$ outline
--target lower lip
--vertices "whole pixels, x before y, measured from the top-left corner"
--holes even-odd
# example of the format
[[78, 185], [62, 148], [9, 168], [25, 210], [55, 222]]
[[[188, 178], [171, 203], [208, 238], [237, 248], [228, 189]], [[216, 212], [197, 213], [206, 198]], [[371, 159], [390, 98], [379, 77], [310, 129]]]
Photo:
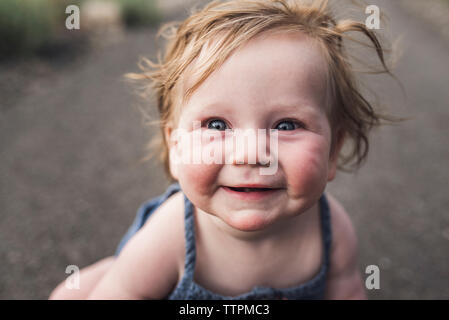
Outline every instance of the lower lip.
[[281, 189], [274, 189], [267, 191], [259, 191], [243, 192], [235, 191], [231, 189], [228, 187], [222, 187], [225, 191], [239, 199], [244, 200], [260, 200], [273, 195]]

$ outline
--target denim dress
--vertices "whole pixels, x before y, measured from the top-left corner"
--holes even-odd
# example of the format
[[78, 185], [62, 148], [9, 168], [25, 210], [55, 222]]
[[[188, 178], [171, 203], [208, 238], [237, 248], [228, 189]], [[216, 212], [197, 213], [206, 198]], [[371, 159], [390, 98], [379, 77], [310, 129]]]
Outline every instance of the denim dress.
[[[189, 199], [184, 194], [185, 212], [185, 271], [182, 278], [175, 289], [165, 298], [175, 300], [249, 300], [270, 299], [282, 299], [297, 300], [301, 299], [310, 300], [323, 299], [325, 291], [326, 279], [329, 266], [329, 258], [332, 235], [331, 234], [330, 213], [328, 203], [324, 192], [319, 201], [322, 241], [324, 247], [323, 254], [323, 262], [318, 273], [311, 279], [306, 282], [299, 285], [285, 288], [274, 288], [262, 286], [255, 286], [251, 291], [235, 296], [224, 296], [213, 292], [201, 286], [194, 281], [194, 273], [196, 257], [193, 205]], [[117, 257], [127, 242], [145, 223], [151, 214], [165, 201], [172, 195], [180, 191], [182, 191], [178, 183], [174, 183], [167, 188], [165, 193], [146, 202], [138, 209], [136, 218], [119, 244], [115, 254]]]

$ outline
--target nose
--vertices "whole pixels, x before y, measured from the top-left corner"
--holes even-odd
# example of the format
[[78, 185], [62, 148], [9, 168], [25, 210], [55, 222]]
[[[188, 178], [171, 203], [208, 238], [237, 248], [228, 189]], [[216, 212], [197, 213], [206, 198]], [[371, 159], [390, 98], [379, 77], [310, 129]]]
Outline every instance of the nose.
[[265, 130], [258, 130], [257, 135], [254, 130], [248, 130], [244, 132], [234, 132], [233, 139], [232, 161], [231, 162], [232, 165], [246, 165], [268, 167], [270, 166], [270, 148]]

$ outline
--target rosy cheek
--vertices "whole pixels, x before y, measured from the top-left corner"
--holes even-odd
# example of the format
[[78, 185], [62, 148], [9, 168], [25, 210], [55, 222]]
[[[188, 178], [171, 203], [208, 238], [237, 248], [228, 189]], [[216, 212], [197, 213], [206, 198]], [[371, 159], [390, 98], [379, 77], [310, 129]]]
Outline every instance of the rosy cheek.
[[[208, 195], [212, 191], [221, 167], [221, 165], [216, 163], [222, 163], [221, 155], [220, 140], [217, 136], [216, 139], [209, 139], [209, 137], [201, 139], [196, 139], [192, 132], [190, 142], [181, 144], [180, 155], [184, 161], [179, 166], [179, 172], [178, 176], [181, 184], [202, 195]], [[199, 133], [198, 131], [194, 133]]]
[[195, 192], [200, 192], [203, 194], [209, 194], [208, 190], [213, 186], [216, 181], [219, 170], [218, 165], [210, 164], [211, 165], [201, 164], [181, 164], [179, 167], [179, 179], [187, 186], [194, 188]]
[[309, 141], [301, 143], [298, 142], [294, 149], [291, 144], [287, 150], [280, 150], [282, 154], [286, 154], [289, 156], [281, 158], [282, 164], [292, 196], [300, 196], [317, 193], [321, 192], [327, 176], [327, 161], [326, 144], [320, 141], [309, 140]]

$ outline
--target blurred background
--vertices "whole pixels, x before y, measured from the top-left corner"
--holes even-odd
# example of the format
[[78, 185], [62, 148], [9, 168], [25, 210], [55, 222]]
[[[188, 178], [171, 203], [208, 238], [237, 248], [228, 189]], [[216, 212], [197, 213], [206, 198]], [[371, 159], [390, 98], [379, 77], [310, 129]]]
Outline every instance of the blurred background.
[[[152, 118], [157, 115], [154, 101], [141, 102], [123, 77], [123, 73], [138, 71], [137, 62], [140, 55], [155, 59], [162, 42], [154, 37], [161, 22], [186, 18], [191, 7], [209, 1], [177, 0], [0, 0], [0, 299], [46, 299], [54, 287], [66, 277], [65, 268], [72, 264], [82, 268], [102, 258], [113, 254], [118, 243], [132, 221], [141, 203], [162, 193], [168, 185], [161, 166], [153, 161], [142, 163], [146, 143], [155, 131], [148, 130], [138, 107], [144, 105]], [[404, 96], [398, 83], [384, 77], [368, 78], [369, 84], [388, 106], [391, 113], [412, 118], [396, 126], [385, 126], [373, 132], [368, 160], [356, 174], [340, 173], [327, 189], [341, 201], [353, 219], [359, 238], [359, 262], [362, 273], [369, 264], [380, 267], [380, 289], [367, 291], [370, 299], [449, 299], [449, 170], [448, 166], [449, 154], [449, 0], [376, 0], [369, 3], [378, 5], [382, 13], [388, 16], [387, 23], [382, 22], [380, 31], [391, 39], [401, 39], [402, 56], [394, 71], [407, 92]], [[80, 29], [66, 29], [66, 6], [74, 4], [80, 8]], [[361, 9], [359, 19], [368, 17]]]

